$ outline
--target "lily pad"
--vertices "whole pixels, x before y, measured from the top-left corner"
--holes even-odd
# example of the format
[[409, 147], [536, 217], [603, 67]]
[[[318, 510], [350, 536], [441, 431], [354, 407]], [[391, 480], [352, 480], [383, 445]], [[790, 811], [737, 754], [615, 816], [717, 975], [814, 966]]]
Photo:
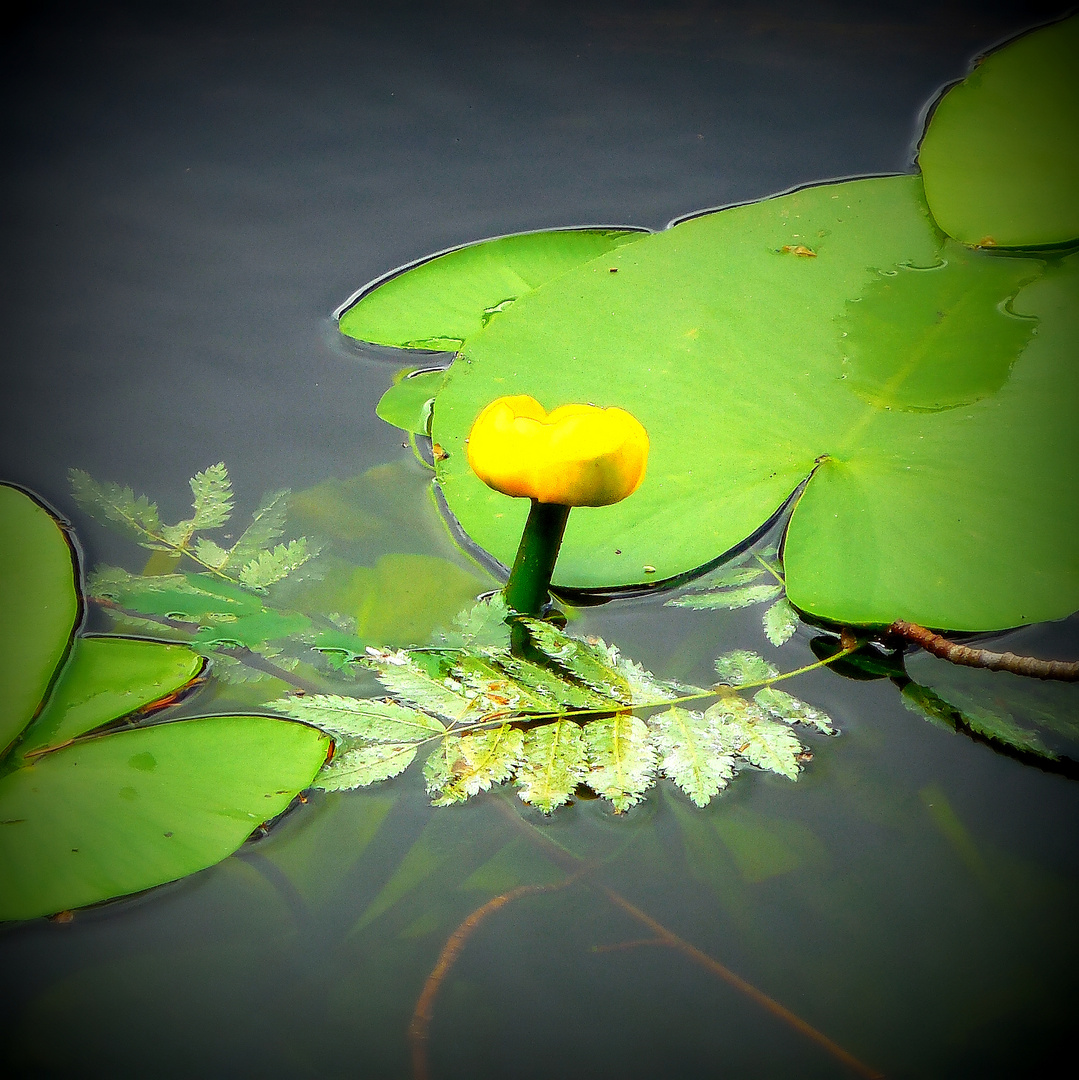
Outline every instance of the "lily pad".
[[427, 434], [433, 401], [444, 380], [445, 369], [419, 369], [404, 372], [383, 395], [376, 407], [376, 413], [382, 420], [407, 432], [422, 435]]
[[186, 686], [198, 675], [204, 664], [203, 658], [185, 646], [144, 640], [109, 637], [82, 637], [75, 640], [68, 660], [48, 701], [31, 729], [17, 748], [17, 760], [67, 743], [77, 737], [162, 699]]
[[310, 781], [326, 757], [330, 739], [311, 727], [265, 717], [214, 716], [92, 738], [49, 754], [0, 778], [0, 920], [24, 919], [106, 900], [175, 880], [220, 861], [234, 851], [259, 824], [279, 814]]
[[431, 257], [372, 283], [359, 293], [340, 317], [341, 332], [365, 342], [426, 350], [455, 352], [461, 344], [524, 294], [586, 262], [646, 235], [647, 230], [584, 228], [542, 231], [508, 236], [457, 248]]
[[72, 550], [62, 528], [48, 512], [26, 493], [7, 485], [0, 485], [0, 609], [3, 613], [0, 640], [0, 754], [32, 719], [48, 688], [56, 668], [65, 653], [79, 615]]
[[966, 79], [946, 92], [933, 113], [920, 147], [919, 163], [924, 175], [927, 201], [939, 225], [954, 238], [975, 246], [1028, 247], [1072, 242], [1079, 236], [1079, 19], [1075, 16], [1027, 34], [986, 57]]
[[[1022, 259], [980, 251], [956, 260], [927, 212], [918, 176], [826, 185], [692, 219], [578, 269], [525, 296], [466, 343], [435, 402], [432, 435], [449, 452], [437, 470], [448, 505], [471, 538], [506, 564], [513, 558], [528, 505], [493, 492], [468, 471], [463, 445], [474, 418], [491, 399], [528, 392], [548, 408], [573, 400], [623, 406], [645, 423], [652, 445], [647, 477], [638, 492], [616, 507], [576, 509], [571, 516], [554, 583], [572, 589], [636, 585], [678, 576], [717, 558], [758, 530], [805, 483], [783, 549], [789, 600], [804, 611], [845, 624], [886, 624], [897, 618], [957, 630], [988, 630], [1059, 617], [1079, 608], [1079, 501], [1071, 463], [1079, 458], [1079, 437], [1072, 417], [1079, 376], [1071, 355], [1079, 309], [1079, 261]], [[891, 330], [881, 283], [916, 273], [926, 267], [926, 285], [898, 287]], [[996, 319], [1015, 354], [980, 347]], [[933, 340], [943, 334], [932, 311], [947, 325], [948, 361], [936, 365]], [[867, 384], [890, 388], [888, 399], [867, 400]], [[850, 337], [859, 343], [851, 378]]]

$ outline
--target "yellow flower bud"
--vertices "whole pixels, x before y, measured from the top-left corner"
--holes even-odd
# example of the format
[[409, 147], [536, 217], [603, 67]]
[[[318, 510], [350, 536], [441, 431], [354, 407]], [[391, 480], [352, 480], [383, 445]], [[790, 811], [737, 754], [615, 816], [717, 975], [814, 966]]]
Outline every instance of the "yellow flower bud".
[[468, 439], [468, 461], [475, 474], [489, 486], [504, 494], [567, 506], [602, 506], [617, 503], [636, 491], [644, 478], [649, 446], [648, 434], [638, 420], [622, 409], [573, 404], [558, 407], [549, 414], [529, 395], [501, 397], [484, 408], [474, 423]]

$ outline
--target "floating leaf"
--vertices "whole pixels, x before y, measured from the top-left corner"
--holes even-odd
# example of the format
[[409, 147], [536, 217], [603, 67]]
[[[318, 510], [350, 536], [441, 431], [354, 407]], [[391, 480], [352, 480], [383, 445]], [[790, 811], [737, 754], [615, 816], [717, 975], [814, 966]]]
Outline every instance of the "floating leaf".
[[67, 649], [79, 612], [71, 548], [65, 535], [51, 514], [25, 493], [8, 485], [0, 485], [0, 611], [4, 612], [0, 634], [0, 754], [32, 719], [48, 688], [54, 672]]
[[503, 237], [443, 252], [374, 282], [359, 294], [340, 318], [340, 332], [371, 343], [451, 352], [518, 298], [571, 269], [643, 236], [643, 231], [610, 229], [574, 229], [536, 232]]
[[588, 762], [587, 784], [598, 794], [611, 800], [616, 812], [623, 812], [640, 802], [646, 789], [653, 783], [656, 764], [656, 753], [650, 742], [648, 727], [641, 719], [628, 713], [618, 713], [613, 716], [594, 719], [584, 726], [583, 735]]
[[664, 712], [656, 714], [649, 720], [660, 756], [659, 767], [662, 773], [677, 784], [697, 806], [702, 807], [708, 804], [713, 796], [726, 786], [736, 770], [736, 758], [731, 754], [723, 751], [712, 722], [701, 713], [677, 707], [672, 707]]
[[203, 658], [186, 646], [114, 637], [79, 637], [73, 642], [71, 652], [46, 705], [18, 747], [16, 761], [66, 743], [109, 722], [132, 713], [185, 687], [198, 675], [204, 664]]
[[434, 805], [443, 806], [462, 801], [511, 777], [522, 755], [524, 736], [520, 730], [505, 724], [495, 729], [444, 739], [442, 744], [429, 758], [425, 768], [428, 792], [432, 795]]
[[530, 661], [499, 652], [496, 659], [499, 669], [509, 677], [517, 688], [523, 688], [535, 694], [547, 708], [584, 709], [601, 707], [611, 704], [610, 698], [596, 691], [563, 678], [557, 672]]
[[445, 369], [418, 369], [403, 373], [382, 396], [376, 407], [376, 415], [385, 422], [412, 434], [427, 435], [431, 411], [431, 404], [444, 379]]
[[1074, 17], [1027, 33], [984, 58], [964, 81], [946, 91], [933, 112], [918, 153], [929, 205], [941, 228], [964, 243], [983, 246], [1028, 247], [1069, 242], [1079, 237], [1079, 129], [1079, 17]]
[[719, 657], [714, 661], [714, 666], [722, 681], [732, 686], [738, 686], [765, 681], [776, 677], [780, 673], [776, 667], [757, 654], [747, 650], [734, 650]]
[[444, 679], [432, 677], [405, 654], [390, 654], [384, 658], [377, 655], [369, 658], [370, 665], [376, 669], [379, 680], [390, 693], [427, 711], [450, 720], [459, 720], [470, 710], [472, 702], [461, 693]]
[[804, 749], [787, 725], [766, 719], [760, 710], [738, 698], [724, 698], [709, 708], [704, 716], [715, 723], [721, 746], [734, 751], [756, 767], [783, 775], [796, 781], [799, 769], [798, 756]]
[[328, 791], [351, 790], [367, 786], [395, 776], [404, 771], [415, 758], [419, 744], [412, 742], [403, 744], [393, 743], [379, 743], [349, 748], [336, 755], [333, 760], [323, 767], [313, 781], [313, 786]]
[[793, 636], [797, 629], [799, 620], [796, 612], [784, 595], [772, 605], [763, 615], [763, 624], [766, 636], [772, 645], [779, 647], [786, 643]]
[[762, 709], [781, 720], [790, 723], [799, 723], [814, 727], [824, 735], [833, 735], [837, 732], [829, 716], [824, 712], [785, 692], [771, 687], [766, 687], [754, 694], [754, 702]]
[[395, 743], [418, 742], [443, 733], [446, 727], [441, 721], [421, 711], [390, 702], [324, 694], [292, 696], [269, 703], [269, 707], [296, 719], [306, 722], [336, 737]]
[[[1013, 287], [999, 283], [1000, 254], [973, 253], [930, 280], [942, 282], [949, 340], [973, 342], [962, 360], [942, 366], [940, 394], [927, 367], [915, 400], [955, 401], [957, 371], [975, 388], [993, 385], [1006, 365], [1011, 372], [1000, 389], [971, 404], [935, 409], [877, 406], [852, 389], [842, 361], [848, 353], [839, 323], [864, 298], [881, 310], [879, 281], [940, 265], [947, 246], [927, 211], [918, 177], [901, 176], [825, 185], [693, 218], [581, 266], [524, 295], [467, 340], [435, 401], [432, 435], [449, 453], [436, 469], [448, 506], [470, 537], [506, 564], [514, 557], [527, 507], [485, 487], [468, 469], [463, 443], [479, 410], [499, 395], [529, 393], [548, 408], [571, 400], [620, 405], [634, 413], [649, 431], [652, 446], [647, 477], [632, 499], [611, 507], [578, 509], [570, 519], [554, 584], [582, 588], [636, 585], [677, 576], [711, 561], [751, 536], [804, 484], [787, 529], [784, 551], [788, 596], [801, 611], [849, 625], [886, 625], [896, 618], [957, 630], [993, 629], [1060, 617], [1079, 607], [1079, 572], [1072, 552], [1079, 516], [1070, 462], [1079, 457], [1079, 437], [1072, 413], [1079, 373], [1071, 361], [1079, 288], [1076, 259], [1020, 260], [1012, 270], [1044, 274], [1009, 302]], [[1037, 317], [1037, 334], [1009, 360], [998, 348], [978, 353], [991, 283], [1013, 315]], [[898, 332], [881, 336], [878, 353], [859, 362], [883, 388], [910, 363]], [[393, 280], [402, 309], [414, 283], [408, 273]], [[807, 240], [816, 258], [795, 258], [782, 250]], [[913, 526], [933, 544], [903, 542]], [[981, 297], [972, 307], [946, 299], [968, 293]], [[901, 329], [909, 312], [898, 302], [893, 324]], [[719, 433], [704, 456], [699, 450], [706, 433]]]
[[258, 825], [280, 813], [310, 781], [326, 757], [329, 739], [315, 729], [286, 721], [246, 716], [213, 716], [91, 738], [45, 756], [0, 778], [0, 919], [24, 919], [106, 900], [174, 880], [219, 862], [237, 848]]
[[520, 800], [548, 813], [566, 802], [587, 773], [587, 763], [583, 737], [577, 724], [564, 718], [551, 723], [536, 726], [525, 732], [522, 750], [522, 761], [517, 770], [516, 778]]
[[294, 612], [281, 612], [265, 610], [255, 614], [242, 616], [232, 621], [223, 621], [200, 629], [194, 639], [194, 644], [201, 648], [239, 647], [256, 648], [275, 640], [283, 640], [302, 633], [311, 627], [310, 619]]

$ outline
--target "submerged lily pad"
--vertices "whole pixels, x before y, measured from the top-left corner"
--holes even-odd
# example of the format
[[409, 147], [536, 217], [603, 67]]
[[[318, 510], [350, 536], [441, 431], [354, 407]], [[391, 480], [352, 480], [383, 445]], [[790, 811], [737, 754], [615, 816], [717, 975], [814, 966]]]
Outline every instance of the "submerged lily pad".
[[326, 757], [330, 739], [311, 727], [265, 717], [214, 716], [96, 737], [46, 755], [0, 779], [0, 920], [23, 919], [106, 900], [172, 881], [216, 863], [234, 851], [258, 825], [282, 812], [312, 777]]
[[1062, 244], [1079, 238], [1079, 17], [1074, 17], [1027, 34], [986, 57], [967, 78], [944, 94], [933, 113], [918, 153], [929, 205], [940, 226], [953, 237], [970, 245], [1020, 247]]
[[411, 348], [453, 352], [497, 314], [509, 307], [517, 298], [585, 262], [640, 238], [645, 230], [583, 228], [525, 233], [461, 247], [420, 262], [407, 269], [407, 276], [398, 273], [372, 283], [340, 317], [340, 329], [345, 334], [367, 342]]
[[445, 375], [444, 369], [422, 369], [403, 373], [383, 395], [376, 407], [376, 413], [382, 420], [407, 432], [422, 435], [427, 434], [433, 400], [441, 386]]
[[66, 650], [79, 613], [71, 548], [60, 526], [48, 512], [26, 493], [7, 485], [0, 485], [0, 610], [3, 614], [0, 638], [0, 754], [32, 719]]

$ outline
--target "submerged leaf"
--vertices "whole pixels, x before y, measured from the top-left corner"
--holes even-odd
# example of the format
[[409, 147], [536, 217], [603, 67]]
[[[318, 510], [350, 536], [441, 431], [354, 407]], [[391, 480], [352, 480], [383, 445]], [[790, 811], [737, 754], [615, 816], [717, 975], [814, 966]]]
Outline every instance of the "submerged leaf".
[[641, 801], [645, 790], [653, 783], [656, 763], [656, 753], [649, 740], [648, 726], [639, 718], [624, 712], [590, 721], [584, 726], [583, 735], [588, 761], [587, 784], [599, 795], [610, 799], [617, 812], [623, 812]]
[[748, 607], [774, 598], [782, 594], [783, 586], [777, 583], [770, 583], [703, 593], [689, 593], [666, 602], [668, 605], [703, 610], [738, 609]]
[[194, 497], [193, 509], [194, 513], [191, 521], [192, 531], [220, 528], [229, 520], [233, 506], [233, 497], [231, 484], [225, 464], [221, 462], [195, 474], [189, 483]]
[[74, 500], [82, 509], [101, 520], [119, 525], [129, 532], [143, 546], [156, 546], [146, 542], [149, 534], [160, 534], [161, 526], [157, 505], [151, 502], [143, 495], [135, 496], [131, 488], [111, 482], [99, 483], [83, 470], [73, 469], [69, 473]]
[[797, 613], [784, 595], [766, 611], [763, 617], [763, 624], [766, 636], [772, 645], [779, 647], [786, 643], [796, 632], [799, 622]]
[[754, 702], [763, 709], [777, 718], [789, 723], [801, 723], [815, 728], [825, 735], [833, 735], [837, 732], [829, 716], [824, 712], [785, 692], [771, 687], [764, 687], [754, 695]]
[[239, 580], [251, 589], [262, 590], [286, 577], [317, 554], [317, 550], [310, 547], [305, 536], [282, 545], [278, 545], [271, 551], [264, 551], [242, 567], [239, 573]]
[[260, 555], [270, 544], [282, 534], [287, 514], [289, 492], [287, 489], [271, 493], [265, 497], [253, 515], [251, 524], [247, 527], [230, 550], [228, 558], [232, 565], [242, 567]]

